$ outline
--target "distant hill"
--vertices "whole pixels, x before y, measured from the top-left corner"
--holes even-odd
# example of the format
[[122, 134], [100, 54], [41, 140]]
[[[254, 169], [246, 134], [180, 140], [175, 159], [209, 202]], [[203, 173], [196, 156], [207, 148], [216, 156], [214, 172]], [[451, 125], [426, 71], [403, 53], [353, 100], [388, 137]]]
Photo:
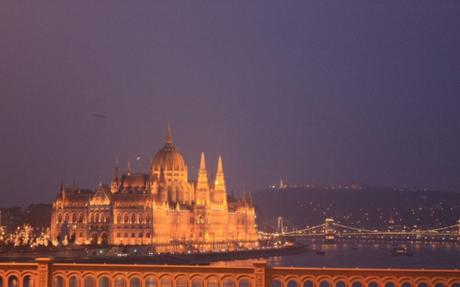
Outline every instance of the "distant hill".
[[417, 226], [423, 228], [445, 226], [455, 224], [460, 217], [460, 193], [453, 193], [437, 191], [428, 191], [424, 190], [416, 191], [405, 190], [388, 187], [379, 187], [364, 185], [356, 185], [352, 186], [316, 187], [302, 187], [270, 188], [256, 192], [252, 195], [257, 211], [259, 229], [268, 230], [276, 226], [277, 216], [282, 216], [285, 224], [289, 227], [296, 228], [321, 224], [326, 217], [333, 217], [335, 221], [346, 225], [370, 228], [383, 228], [390, 227]]

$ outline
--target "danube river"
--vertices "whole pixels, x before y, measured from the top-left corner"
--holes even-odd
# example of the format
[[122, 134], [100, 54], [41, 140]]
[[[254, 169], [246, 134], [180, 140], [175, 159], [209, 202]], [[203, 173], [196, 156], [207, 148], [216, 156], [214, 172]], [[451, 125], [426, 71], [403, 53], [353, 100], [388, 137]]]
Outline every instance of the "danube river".
[[383, 268], [446, 268], [451, 269], [460, 268], [460, 243], [416, 243], [404, 245], [410, 253], [414, 253], [410, 256], [395, 256], [392, 251], [396, 246], [390, 243], [382, 242], [380, 243], [339, 243], [333, 244], [309, 243], [308, 247], [316, 251], [308, 251], [304, 253], [293, 255], [274, 257], [268, 258], [268, 263], [272, 266], [324, 267], [338, 267]]

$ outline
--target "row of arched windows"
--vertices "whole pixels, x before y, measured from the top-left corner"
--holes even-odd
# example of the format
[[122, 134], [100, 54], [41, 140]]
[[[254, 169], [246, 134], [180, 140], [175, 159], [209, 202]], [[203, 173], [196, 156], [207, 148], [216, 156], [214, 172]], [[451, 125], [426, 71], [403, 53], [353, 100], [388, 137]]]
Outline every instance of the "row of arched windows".
[[105, 223], [109, 222], [109, 216], [105, 216], [105, 214], [103, 213], [91, 213], [89, 217], [89, 223]]
[[[416, 285], [414, 285], [409, 282], [404, 282], [400, 285], [394, 282], [388, 282], [381, 286], [378, 282], [374, 281], [369, 282], [367, 285], [359, 281], [355, 281], [348, 285], [346, 282], [339, 280], [333, 284], [326, 280], [322, 280], [316, 284], [311, 280], [307, 280], [302, 283], [302, 287], [363, 287], [422, 287], [431, 287], [430, 283], [421, 282]], [[300, 287], [296, 280], [289, 280], [284, 286], [280, 280], [276, 279], [271, 282], [271, 287]], [[460, 287], [460, 283], [454, 283], [448, 286], [442, 283], [438, 283], [432, 286], [435, 287]]]
[[[175, 280], [175, 287], [247, 287], [251, 287], [251, 282], [247, 279], [241, 279], [238, 283], [233, 279], [227, 278], [229, 279], [224, 280], [222, 286], [220, 286], [219, 280], [216, 278], [210, 278], [206, 281], [200, 278], [196, 278], [189, 280], [185, 277], [180, 277]], [[83, 280], [83, 287], [111, 287], [111, 280], [108, 276], [103, 276], [96, 280], [96, 278], [92, 276], [86, 276]], [[174, 280], [168, 277], [158, 280], [153, 277], [147, 277], [144, 282], [144, 287], [173, 287]], [[114, 287], [142, 287], [142, 283], [140, 278], [135, 277], [128, 280], [122, 277], [116, 277], [113, 282]], [[70, 277], [67, 286], [63, 277], [57, 276], [53, 278], [52, 287], [80, 287], [79, 283], [79, 279], [75, 276]], [[17, 287], [15, 286], [7, 286], [10, 287]], [[30, 287], [34, 286], [26, 286]]]
[[123, 216], [120, 212], [117, 216], [117, 223], [122, 223], [129, 224], [129, 223], [133, 224], [140, 223], [138, 224], [146, 223], [150, 223], [151, 221], [150, 213], [146, 213], [145, 218], [144, 215], [141, 213], [137, 214], [137, 215], [134, 213], [124, 213]]
[[63, 223], [61, 222], [68, 223], [82, 223], [84, 219], [83, 213], [78, 213], [78, 216], [77, 213], [65, 213], [64, 215], [61, 213], [59, 213], [58, 216], [58, 223]]
[[[0, 277], [0, 287], [19, 287], [19, 282], [18, 278], [14, 275], [10, 276], [9, 276], [5, 282], [4, 282], [2, 277]], [[34, 287], [34, 281], [32, 277], [33, 276], [27, 275], [23, 277], [23, 287]], [[6, 283], [5, 285], [3, 284]]]

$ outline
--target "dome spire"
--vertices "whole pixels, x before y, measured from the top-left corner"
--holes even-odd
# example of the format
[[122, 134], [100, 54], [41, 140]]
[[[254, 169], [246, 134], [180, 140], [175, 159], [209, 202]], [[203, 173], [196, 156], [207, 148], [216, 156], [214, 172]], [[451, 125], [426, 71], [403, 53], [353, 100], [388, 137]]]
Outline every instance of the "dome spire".
[[172, 132], [170, 124], [168, 122], [167, 129], [166, 140], [166, 144], [172, 144], [173, 142]]

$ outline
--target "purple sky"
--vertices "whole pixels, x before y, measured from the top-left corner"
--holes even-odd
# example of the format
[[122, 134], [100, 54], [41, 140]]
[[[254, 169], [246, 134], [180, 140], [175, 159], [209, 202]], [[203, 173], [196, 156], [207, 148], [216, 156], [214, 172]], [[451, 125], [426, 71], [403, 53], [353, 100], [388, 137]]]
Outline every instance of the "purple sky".
[[[79, 186], [94, 188], [99, 181], [109, 182], [117, 155], [124, 167], [128, 158], [144, 157], [134, 168], [146, 170], [148, 161], [162, 145], [167, 123], [171, 123], [177, 148], [182, 152], [189, 166], [190, 174], [195, 178], [200, 151], [206, 151], [209, 174], [215, 174], [218, 153], [222, 154], [228, 184], [232, 191], [252, 190], [278, 182], [281, 176], [289, 183], [342, 183], [355, 181], [383, 185], [437, 188], [460, 192], [460, 0], [427, 1], [179, 1], [24, 1], [6, 0], [0, 2], [0, 162], [1, 206], [51, 201], [55, 197], [61, 178], [69, 186], [74, 179]], [[104, 114], [107, 118], [98, 118], [93, 114]]]

